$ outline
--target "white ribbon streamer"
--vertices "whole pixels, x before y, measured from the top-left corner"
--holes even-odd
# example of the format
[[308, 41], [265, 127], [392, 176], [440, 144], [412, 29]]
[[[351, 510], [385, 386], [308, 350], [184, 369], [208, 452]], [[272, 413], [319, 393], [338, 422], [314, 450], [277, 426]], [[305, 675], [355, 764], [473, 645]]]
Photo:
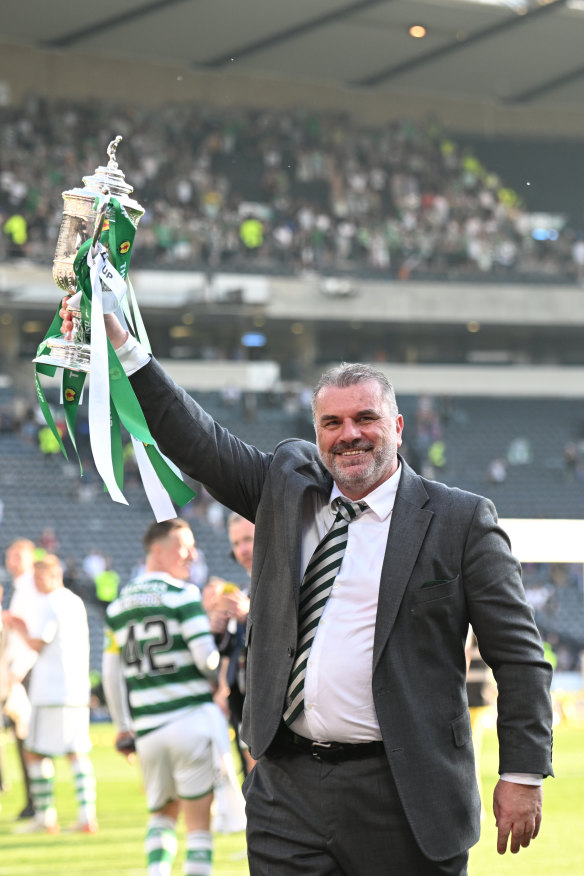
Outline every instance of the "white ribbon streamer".
[[[109, 261], [107, 249], [99, 242], [89, 250], [87, 256], [92, 288], [89, 401], [88, 406], [90, 441], [96, 467], [113, 500], [128, 505], [115, 479], [111, 450], [111, 418], [107, 338], [103, 317], [104, 312], [118, 311], [131, 318], [126, 297], [127, 285]], [[132, 435], [130, 435], [136, 460], [145, 491], [157, 522], [177, 517], [171, 498], [159, 479], [142, 443]], [[146, 337], [141, 318], [138, 322], [138, 331]], [[135, 305], [135, 297], [131, 289], [132, 305]]]
[[131, 434], [135, 456], [146, 495], [153, 511], [157, 522], [162, 522], [177, 516], [171, 498], [159, 479], [142, 443]]
[[124, 300], [124, 304], [129, 301], [136, 325], [136, 331], [138, 340], [143, 347], [150, 353], [152, 352], [150, 344], [138, 305], [134, 290], [130, 280], [128, 277], [128, 293], [126, 299]]
[[118, 486], [114, 474], [111, 449], [111, 421], [109, 375], [107, 340], [103, 315], [101, 275], [107, 261], [107, 253], [103, 245], [97, 243], [97, 253], [93, 255], [89, 249], [87, 256], [87, 263], [90, 269], [92, 297], [90, 351], [90, 379], [88, 403], [88, 412], [90, 443], [96, 467], [112, 499], [117, 502], [129, 505]]
[[[104, 313], [110, 313], [117, 309], [120, 305], [126, 293], [127, 286], [125, 282], [119, 273], [113, 266], [106, 256], [103, 262], [99, 276], [102, 283], [102, 304]], [[106, 251], [102, 244], [98, 244], [98, 251], [102, 254]], [[107, 290], [103, 290], [104, 285]]]
[[201, 707], [205, 712], [207, 723], [211, 731], [213, 766], [215, 775], [214, 804], [212, 811], [213, 820], [212, 825], [213, 831], [226, 834], [244, 831], [246, 827], [245, 803], [240, 784], [237, 777], [233, 761], [229, 739], [227, 721], [215, 703], [208, 703]]

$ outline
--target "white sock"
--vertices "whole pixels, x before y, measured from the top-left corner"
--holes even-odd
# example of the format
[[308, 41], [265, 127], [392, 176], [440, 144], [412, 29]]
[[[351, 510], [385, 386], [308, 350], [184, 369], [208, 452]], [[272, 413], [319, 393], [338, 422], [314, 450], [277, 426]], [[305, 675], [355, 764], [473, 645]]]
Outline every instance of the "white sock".
[[93, 823], [96, 819], [96, 782], [94, 770], [91, 760], [85, 755], [77, 755], [70, 761], [73, 774], [75, 787], [75, 793], [78, 806], [78, 822], [80, 825]]
[[176, 833], [176, 821], [169, 816], [155, 814], [151, 816], [147, 826], [145, 845], [146, 851], [148, 876], [170, 876], [177, 851], [178, 843]]
[[208, 831], [193, 831], [186, 834], [186, 855], [183, 867], [183, 873], [187, 876], [211, 876], [212, 870], [212, 855], [213, 843], [212, 834]]
[[45, 827], [53, 827], [57, 821], [57, 813], [54, 804], [54, 782], [55, 770], [53, 762], [50, 758], [46, 757], [41, 760], [35, 760], [28, 763], [27, 767], [30, 783], [36, 821]]

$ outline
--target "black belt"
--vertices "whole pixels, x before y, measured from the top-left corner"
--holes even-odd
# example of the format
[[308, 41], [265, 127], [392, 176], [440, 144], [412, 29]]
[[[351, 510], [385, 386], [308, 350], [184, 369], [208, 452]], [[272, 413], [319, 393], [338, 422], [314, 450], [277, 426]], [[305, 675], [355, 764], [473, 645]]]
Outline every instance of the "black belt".
[[293, 732], [285, 725], [281, 725], [268, 753], [273, 754], [283, 753], [284, 749], [287, 753], [308, 754], [316, 760], [336, 763], [341, 761], [366, 758], [384, 754], [384, 746], [382, 741], [374, 741], [362, 743], [317, 742], [301, 736]]

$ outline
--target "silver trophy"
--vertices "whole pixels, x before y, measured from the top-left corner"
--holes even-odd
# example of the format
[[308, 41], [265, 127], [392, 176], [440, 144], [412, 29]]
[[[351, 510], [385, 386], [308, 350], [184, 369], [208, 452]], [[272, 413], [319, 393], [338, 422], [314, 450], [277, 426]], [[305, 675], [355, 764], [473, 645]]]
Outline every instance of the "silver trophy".
[[[130, 196], [134, 188], [126, 182], [124, 173], [120, 170], [116, 158], [116, 150], [123, 136], [119, 135], [108, 145], [107, 152], [109, 159], [107, 166], [99, 166], [92, 175], [83, 177], [84, 187], [77, 187], [62, 193], [64, 201], [63, 216], [53, 263], [53, 279], [59, 288], [72, 297], [67, 308], [72, 313], [73, 327], [70, 338], [54, 337], [47, 340], [48, 351], [35, 358], [34, 362], [56, 366], [76, 371], [90, 372], [89, 326], [83, 324], [80, 307], [81, 292], [76, 294], [77, 279], [74, 270], [74, 263], [78, 250], [85, 241], [92, 238], [92, 246], [96, 245], [102, 230], [110, 197], [114, 195], [124, 208], [135, 228], [144, 213], [144, 208]], [[98, 209], [94, 207], [98, 198]]]

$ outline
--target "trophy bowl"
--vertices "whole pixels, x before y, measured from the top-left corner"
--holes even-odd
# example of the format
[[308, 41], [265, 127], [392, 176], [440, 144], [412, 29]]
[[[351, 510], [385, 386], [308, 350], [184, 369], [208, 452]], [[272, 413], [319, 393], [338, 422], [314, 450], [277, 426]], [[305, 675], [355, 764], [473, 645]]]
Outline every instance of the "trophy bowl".
[[[77, 280], [74, 269], [74, 262], [79, 249], [84, 242], [92, 238], [94, 246], [103, 228], [108, 200], [113, 195], [125, 209], [135, 228], [144, 213], [144, 208], [130, 196], [134, 188], [127, 183], [116, 159], [116, 150], [123, 136], [119, 135], [108, 144], [107, 153], [109, 160], [107, 166], [99, 166], [92, 175], [83, 177], [83, 187], [77, 187], [61, 193], [64, 201], [63, 214], [53, 264], [53, 278], [58, 288], [71, 297], [68, 308], [72, 316], [73, 328], [69, 338], [61, 337], [48, 338], [44, 352], [35, 358], [34, 362], [78, 371], [89, 372], [90, 364], [89, 326], [83, 324], [80, 307], [81, 293], [76, 294]], [[99, 206], [96, 211], [96, 198]]]

